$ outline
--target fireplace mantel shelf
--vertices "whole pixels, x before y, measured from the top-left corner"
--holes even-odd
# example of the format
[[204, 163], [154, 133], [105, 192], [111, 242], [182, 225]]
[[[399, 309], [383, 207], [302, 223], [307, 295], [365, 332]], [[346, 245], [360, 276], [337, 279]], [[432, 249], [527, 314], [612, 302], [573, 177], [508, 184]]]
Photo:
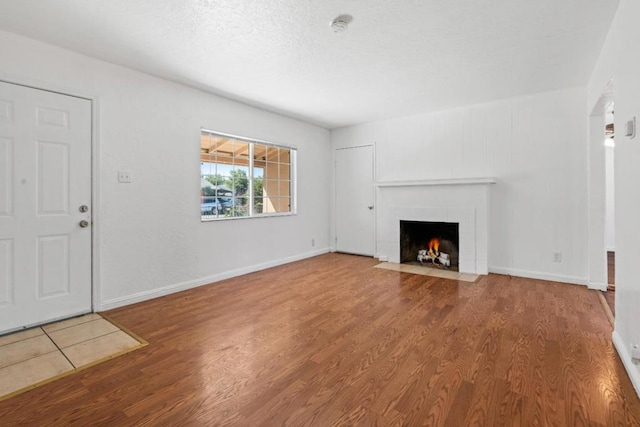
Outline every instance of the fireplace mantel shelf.
[[436, 186], [459, 185], [483, 185], [496, 184], [496, 178], [461, 178], [459, 179], [439, 179], [427, 180], [405, 181], [395, 181], [377, 182], [376, 187], [401, 187], [424, 186]]

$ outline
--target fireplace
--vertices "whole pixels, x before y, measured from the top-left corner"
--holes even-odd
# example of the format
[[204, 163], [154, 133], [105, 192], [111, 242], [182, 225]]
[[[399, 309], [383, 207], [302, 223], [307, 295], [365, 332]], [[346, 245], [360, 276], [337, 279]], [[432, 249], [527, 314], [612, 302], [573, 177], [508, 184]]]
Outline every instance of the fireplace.
[[400, 262], [453, 271], [459, 271], [459, 223], [422, 221], [410, 221], [400, 220]]

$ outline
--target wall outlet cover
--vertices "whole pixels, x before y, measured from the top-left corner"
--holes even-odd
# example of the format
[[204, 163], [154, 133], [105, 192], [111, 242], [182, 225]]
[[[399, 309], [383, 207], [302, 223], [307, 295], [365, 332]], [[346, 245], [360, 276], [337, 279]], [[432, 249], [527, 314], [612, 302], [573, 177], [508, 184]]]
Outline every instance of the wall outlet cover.
[[631, 348], [631, 355], [632, 359], [637, 359], [635, 360], [640, 361], [640, 345], [637, 344], [633, 344]]
[[118, 182], [121, 183], [131, 183], [132, 181], [132, 179], [131, 172], [127, 171], [118, 171]]

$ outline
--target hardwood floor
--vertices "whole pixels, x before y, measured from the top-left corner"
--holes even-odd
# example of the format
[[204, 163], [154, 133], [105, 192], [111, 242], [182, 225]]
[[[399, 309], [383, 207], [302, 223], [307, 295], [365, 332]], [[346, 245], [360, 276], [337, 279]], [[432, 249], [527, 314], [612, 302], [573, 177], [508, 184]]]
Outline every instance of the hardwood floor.
[[628, 426], [640, 425], [640, 402], [611, 343], [611, 328], [594, 291], [584, 287], [496, 275], [484, 276], [474, 284], [373, 268], [375, 259], [337, 254], [328, 254], [108, 312], [107, 315], [150, 342], [148, 346], [0, 403], [0, 424], [7, 425], [319, 425], [432, 425], [465, 426], [469, 425]]
[[603, 293], [604, 297], [607, 304], [613, 316], [615, 317], [615, 291], [613, 290], [608, 290], [604, 292]]

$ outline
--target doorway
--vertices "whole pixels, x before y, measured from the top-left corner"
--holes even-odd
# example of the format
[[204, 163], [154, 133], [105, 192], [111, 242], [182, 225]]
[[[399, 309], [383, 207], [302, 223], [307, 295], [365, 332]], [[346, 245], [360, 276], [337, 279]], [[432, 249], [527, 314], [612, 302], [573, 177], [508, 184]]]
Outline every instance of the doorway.
[[609, 277], [614, 275], [615, 255], [607, 252], [613, 252], [614, 244], [615, 215], [614, 210], [614, 184], [613, 180], [614, 170], [613, 160], [614, 132], [614, 83], [612, 78], [606, 85], [600, 97], [595, 103], [589, 117], [588, 172], [589, 199], [588, 215], [588, 286], [596, 290], [605, 313], [613, 325], [614, 320], [613, 313], [615, 309], [615, 293], [607, 289], [610, 282]]
[[614, 102], [610, 101], [605, 108], [605, 211], [605, 246], [607, 262], [607, 289], [604, 293], [605, 299], [613, 317], [615, 317], [615, 226], [614, 228], [615, 210], [614, 196], [615, 188], [614, 174], [615, 162], [615, 145]]
[[91, 311], [92, 285], [92, 179], [91, 165], [92, 155], [92, 105], [91, 100], [0, 81], [0, 334]]

